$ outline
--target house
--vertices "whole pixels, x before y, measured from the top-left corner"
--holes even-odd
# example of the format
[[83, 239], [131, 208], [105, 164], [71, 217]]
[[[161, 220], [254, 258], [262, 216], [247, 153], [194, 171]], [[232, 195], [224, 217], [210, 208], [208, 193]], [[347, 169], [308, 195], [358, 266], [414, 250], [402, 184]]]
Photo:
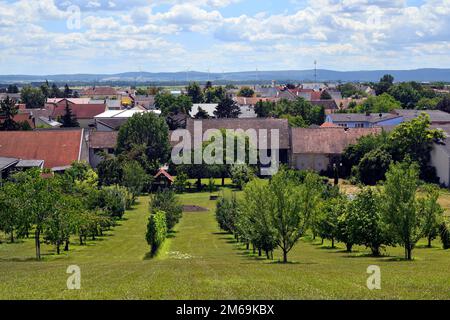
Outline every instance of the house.
[[148, 110], [152, 110], [155, 109], [155, 96], [153, 95], [136, 95], [134, 99], [135, 105], [141, 106]]
[[87, 88], [82, 91], [81, 94], [82, 97], [87, 97], [94, 100], [106, 100], [110, 99], [115, 100], [121, 100], [121, 96], [117, 91], [117, 90], [111, 87], [98, 87], [94, 86], [94, 87]]
[[77, 129], [47, 130], [23, 131], [10, 131], [0, 132], [0, 157], [9, 158], [14, 158], [22, 160], [36, 160], [43, 161], [43, 167], [55, 171], [63, 171], [70, 167], [73, 162], [78, 161], [89, 161], [88, 147], [84, 129]]
[[391, 113], [395, 115], [403, 117], [405, 123], [419, 117], [423, 113], [427, 114], [430, 118], [431, 124], [434, 125], [445, 125], [450, 124], [450, 114], [439, 110], [420, 110], [398, 109], [394, 109]]
[[0, 157], [0, 186], [2, 185], [3, 181], [5, 181], [11, 173], [15, 166], [19, 161], [19, 159], [14, 158]]
[[152, 112], [158, 115], [162, 112], [158, 110], [153, 110], [149, 111], [135, 106], [135, 108], [127, 110], [108, 110], [96, 115], [94, 118], [95, 128], [96, 126], [97, 131], [115, 131], [119, 129], [126, 121], [136, 114], [143, 113]]
[[300, 170], [313, 170], [319, 172], [326, 171], [334, 163], [336, 163], [348, 146], [356, 143], [359, 138], [373, 134], [381, 134], [382, 128], [355, 128], [351, 129], [339, 127], [324, 127], [320, 128], [291, 128], [291, 150], [290, 163], [291, 167]]
[[437, 178], [438, 177], [441, 184], [446, 187], [450, 187], [450, 125], [441, 126], [439, 125], [435, 125], [431, 127], [434, 129], [442, 129], [447, 137], [443, 141], [435, 142], [432, 149], [430, 153], [430, 165], [436, 169]]
[[209, 116], [209, 117], [213, 118], [215, 117], [214, 113], [217, 108], [218, 104], [216, 103], [203, 103], [201, 104], [193, 104], [191, 111], [190, 110], [189, 114], [193, 119], [196, 116], [200, 109], [204, 110]]
[[403, 122], [404, 118], [400, 115], [388, 113], [374, 114], [350, 113], [335, 113], [327, 115], [325, 122], [329, 122], [338, 126], [346, 128], [370, 128], [382, 126], [394, 126], [399, 124]]
[[154, 177], [153, 185], [153, 189], [156, 190], [160, 189], [169, 188], [175, 181], [174, 177], [173, 177], [167, 172], [166, 168], [161, 168]]
[[271, 130], [278, 130], [279, 136], [279, 140], [280, 156], [279, 161], [284, 164], [288, 164], [289, 160], [290, 145], [288, 120], [286, 119], [258, 118], [248, 119], [208, 119], [199, 121], [188, 118], [186, 127], [193, 140], [195, 133], [196, 123], [202, 127], [202, 134], [211, 129], [222, 130], [222, 129], [239, 130], [245, 131], [255, 129], [257, 134], [261, 130], [267, 130], [267, 139], [265, 142], [258, 138], [258, 146], [256, 146], [258, 151], [267, 151], [267, 155], [271, 156], [270, 150], [273, 142], [272, 139]]
[[[81, 128], [85, 128], [86, 129], [95, 126], [95, 117], [105, 112], [106, 108], [106, 104], [73, 104], [68, 106], [76, 118]], [[59, 121], [66, 113], [66, 105], [57, 105], [53, 106], [50, 106], [48, 110], [49, 112], [49, 119]]]
[[[35, 120], [31, 112], [22, 112], [17, 114], [13, 117], [13, 121], [17, 123], [18, 124], [22, 124], [27, 123], [29, 126], [29, 128], [34, 129], [36, 126]], [[0, 127], [6, 119], [4, 116], [0, 115]]]
[[89, 163], [93, 168], [97, 168], [98, 165], [104, 158], [102, 154], [114, 155], [117, 145], [118, 131], [109, 131], [102, 132], [94, 131], [89, 134]]
[[257, 118], [257, 114], [256, 114], [254, 109], [255, 105], [259, 102], [276, 102], [280, 100], [277, 98], [273, 98], [247, 97], [235, 97], [234, 100], [240, 108], [241, 109], [241, 113], [238, 118]]
[[92, 104], [106, 104], [106, 109], [109, 110], [121, 110], [123, 109], [122, 105], [121, 100], [104, 99], [105, 100], [95, 100], [91, 99], [90, 102]]
[[337, 104], [336, 104], [335, 100], [314, 100], [309, 102], [314, 106], [315, 106], [323, 107], [324, 109], [326, 114], [330, 114], [335, 112], [339, 109]]

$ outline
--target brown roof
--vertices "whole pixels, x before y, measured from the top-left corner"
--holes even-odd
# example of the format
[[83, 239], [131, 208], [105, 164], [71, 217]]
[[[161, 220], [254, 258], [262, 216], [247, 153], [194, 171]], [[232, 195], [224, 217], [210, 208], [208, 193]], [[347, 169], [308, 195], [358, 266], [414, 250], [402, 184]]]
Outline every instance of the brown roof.
[[162, 168], [158, 171], [158, 172], [154, 177], [155, 179], [161, 176], [162, 175], [166, 177], [167, 179], [173, 183], [174, 182], [174, 178], [168, 173], [167, 172], [167, 171]]
[[70, 130], [50, 130], [28, 131], [0, 132], [0, 157], [11, 157], [26, 160], [44, 160], [44, 168], [64, 167], [69, 166], [74, 162], [79, 160], [81, 151], [83, 129], [72, 129]]
[[278, 129], [280, 138], [280, 149], [290, 149], [289, 130], [288, 119], [261, 118], [239, 119], [229, 119], [214, 119], [198, 120], [188, 119], [186, 128], [190, 132], [192, 137], [194, 137], [194, 122], [202, 122], [202, 127], [203, 133], [210, 129], [230, 129], [234, 130], [241, 129], [245, 131], [252, 129], [258, 130], [263, 129], [267, 129], [268, 139], [268, 143], [267, 147], [270, 148], [271, 144], [271, 129]]
[[255, 105], [259, 102], [261, 101], [266, 102], [276, 102], [280, 100], [281, 99], [275, 98], [271, 98], [253, 97], [248, 98], [246, 97], [236, 97], [235, 100], [238, 105]]
[[[23, 112], [25, 113], [19, 113], [13, 117], [13, 120], [17, 123], [22, 123], [27, 122], [30, 126], [31, 128], [35, 128], [35, 124], [33, 120], [32, 114], [28, 112], [27, 113]], [[0, 116], [0, 124], [2, 124], [5, 120], [5, 118]]]
[[380, 134], [383, 130], [380, 128], [360, 128], [356, 129], [332, 128], [319, 128], [315, 129], [293, 128], [291, 133], [293, 153], [300, 154], [341, 154], [344, 152], [345, 148], [352, 144], [355, 144], [359, 138], [372, 134]]
[[83, 91], [83, 95], [87, 96], [92, 95], [102, 95], [106, 96], [117, 95], [117, 91], [114, 88], [110, 87], [93, 87], [86, 89]]
[[[69, 106], [73, 113], [77, 119], [92, 119], [96, 116], [100, 114], [105, 112], [106, 108], [106, 104], [75, 104]], [[65, 106], [59, 105], [55, 107], [52, 113], [52, 117], [56, 119], [58, 117], [62, 117], [66, 113]]]
[[333, 100], [314, 100], [309, 102], [315, 106], [323, 106], [325, 109], [334, 110], [338, 109], [338, 107], [335, 101]]
[[118, 132], [112, 131], [114, 132], [97, 132], [95, 131], [90, 134], [89, 141], [90, 148], [97, 149], [115, 149], [117, 145]]

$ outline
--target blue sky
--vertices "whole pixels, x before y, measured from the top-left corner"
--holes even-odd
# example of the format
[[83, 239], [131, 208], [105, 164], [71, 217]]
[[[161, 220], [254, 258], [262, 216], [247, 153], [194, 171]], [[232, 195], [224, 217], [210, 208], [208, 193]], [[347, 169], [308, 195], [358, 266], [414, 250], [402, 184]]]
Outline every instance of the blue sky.
[[316, 59], [320, 68], [340, 70], [403, 69], [427, 67], [450, 68], [450, 0], [248, 0], [41, 0], [0, 0], [0, 74], [114, 73], [129, 71], [183, 71], [187, 70], [225, 72], [229, 71], [311, 69]]

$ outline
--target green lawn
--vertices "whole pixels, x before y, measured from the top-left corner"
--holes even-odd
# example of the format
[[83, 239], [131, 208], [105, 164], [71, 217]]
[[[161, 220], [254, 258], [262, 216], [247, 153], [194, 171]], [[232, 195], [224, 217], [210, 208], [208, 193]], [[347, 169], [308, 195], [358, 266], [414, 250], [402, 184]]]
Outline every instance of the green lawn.
[[[441, 250], [437, 240], [433, 249], [419, 247], [414, 251], [415, 261], [409, 262], [401, 260], [403, 252], [402, 248], [388, 248], [386, 258], [373, 258], [367, 256], [368, 251], [363, 248], [357, 248], [358, 252], [350, 254], [343, 252], [343, 246], [334, 249], [304, 240], [297, 245], [290, 255], [291, 264], [285, 265], [255, 257], [234, 242], [232, 237], [219, 231], [216, 224], [213, 211], [215, 203], [209, 200], [209, 193], [182, 195], [183, 204], [197, 205], [213, 209], [209, 212], [195, 213], [185, 213], [174, 237], [168, 240], [157, 258], [152, 260], [146, 258], [148, 247], [144, 238], [147, 219], [147, 198], [141, 198], [136, 208], [125, 215], [126, 220], [99, 241], [91, 241], [86, 247], [74, 246], [68, 255], [55, 256], [53, 247], [44, 245], [45, 261], [37, 262], [33, 260], [34, 248], [32, 239], [16, 244], [0, 244], [0, 299], [439, 299], [450, 299], [450, 251]], [[382, 290], [371, 291], [366, 288], [366, 270], [369, 265], [381, 266], [382, 278]], [[82, 290], [70, 291], [66, 289], [66, 270], [69, 265], [78, 265], [81, 269]], [[275, 259], [281, 258], [277, 251]]]

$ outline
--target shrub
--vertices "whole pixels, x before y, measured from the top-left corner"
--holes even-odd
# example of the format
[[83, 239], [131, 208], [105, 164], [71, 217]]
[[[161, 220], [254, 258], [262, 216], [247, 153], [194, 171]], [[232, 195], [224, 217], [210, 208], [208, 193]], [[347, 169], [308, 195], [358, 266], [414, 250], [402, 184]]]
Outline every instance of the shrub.
[[188, 184], [188, 177], [186, 173], [179, 173], [177, 176], [173, 185], [176, 192], [181, 193], [185, 192], [186, 188]]
[[236, 165], [232, 166], [231, 171], [231, 175], [233, 183], [237, 187], [242, 190], [246, 183], [247, 183], [252, 180], [255, 176], [255, 174], [252, 168], [247, 165], [243, 164], [244, 165]]
[[130, 195], [126, 188], [117, 185], [113, 185], [115, 186], [103, 187], [101, 190], [99, 198], [99, 203], [101, 208], [108, 212], [111, 217], [121, 219], [126, 210], [130, 204]]
[[155, 255], [166, 239], [167, 233], [166, 214], [162, 211], [156, 210], [154, 214], [151, 214], [147, 227], [146, 239], [151, 248], [151, 255]]
[[175, 226], [180, 220], [182, 216], [183, 207], [177, 198], [175, 192], [171, 190], [164, 190], [162, 191], [158, 191], [150, 200], [150, 212], [153, 213], [159, 210], [165, 212], [167, 227], [168, 230], [172, 230]]
[[450, 229], [447, 223], [445, 222], [443, 222], [440, 227], [440, 235], [443, 246], [444, 247], [442, 248], [446, 250], [450, 248]]

